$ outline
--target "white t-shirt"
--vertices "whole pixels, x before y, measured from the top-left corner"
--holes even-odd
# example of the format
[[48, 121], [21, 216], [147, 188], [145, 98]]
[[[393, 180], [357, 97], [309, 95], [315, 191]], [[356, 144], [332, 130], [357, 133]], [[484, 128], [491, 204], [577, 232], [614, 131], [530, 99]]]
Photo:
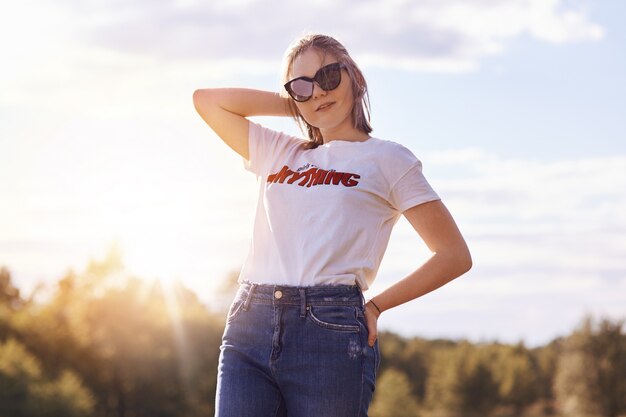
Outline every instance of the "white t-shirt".
[[439, 199], [423, 175], [420, 161], [405, 147], [397, 143], [372, 137], [362, 142], [334, 140], [315, 149], [304, 149], [303, 144], [307, 141], [249, 122], [249, 160], [244, 160], [244, 167], [255, 174], [259, 180], [259, 191], [253, 235], [248, 254], [238, 280], [266, 284], [304, 286], [342, 284], [358, 284], [364, 291], [372, 284], [387, 246], [392, 228], [404, 211], [416, 205]]

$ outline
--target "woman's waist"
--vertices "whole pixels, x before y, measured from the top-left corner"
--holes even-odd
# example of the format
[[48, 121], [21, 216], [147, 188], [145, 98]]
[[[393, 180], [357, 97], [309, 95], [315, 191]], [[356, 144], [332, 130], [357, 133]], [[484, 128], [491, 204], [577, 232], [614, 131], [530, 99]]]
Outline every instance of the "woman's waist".
[[361, 289], [358, 285], [342, 285], [344, 284], [330, 285], [297, 286], [274, 284], [264, 284], [260, 283], [242, 282], [239, 288], [237, 298], [244, 298], [258, 303], [273, 304], [298, 305], [306, 304], [309, 305], [353, 305], [358, 306], [362, 305], [364, 301]]

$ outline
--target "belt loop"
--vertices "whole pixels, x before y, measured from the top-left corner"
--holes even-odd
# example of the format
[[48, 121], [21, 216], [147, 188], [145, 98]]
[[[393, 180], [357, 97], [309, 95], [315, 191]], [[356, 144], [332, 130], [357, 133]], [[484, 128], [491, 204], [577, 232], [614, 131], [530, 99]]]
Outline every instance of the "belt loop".
[[301, 301], [300, 308], [300, 317], [305, 317], [306, 315], [306, 292], [304, 288], [300, 288], [299, 290], [300, 296], [300, 303]]
[[256, 287], [256, 284], [254, 283], [253, 282], [250, 286], [250, 288], [247, 296], [243, 306], [243, 311], [247, 311], [249, 307], [253, 293]]
[[358, 285], [357, 284], [358, 291], [359, 289], [359, 293], [361, 300], [361, 307], [364, 311], [365, 301], [365, 297], [363, 292], [360, 286]]

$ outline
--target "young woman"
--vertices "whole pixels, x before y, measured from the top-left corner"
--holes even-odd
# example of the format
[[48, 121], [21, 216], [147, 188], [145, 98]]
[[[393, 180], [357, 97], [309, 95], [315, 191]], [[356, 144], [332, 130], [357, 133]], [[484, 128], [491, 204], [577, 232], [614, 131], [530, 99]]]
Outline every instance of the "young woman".
[[[215, 413], [219, 417], [365, 417], [373, 393], [380, 356], [377, 341], [377, 320], [382, 312], [434, 290], [469, 270], [472, 261], [465, 242], [449, 212], [423, 176], [420, 162], [404, 145], [370, 136], [367, 84], [361, 72], [341, 43], [326, 35], [308, 35], [294, 42], [285, 55], [283, 77], [285, 89], [284, 94], [247, 89], [201, 89], [194, 92], [194, 104], [199, 114], [227, 145], [243, 157], [245, 168], [257, 176], [260, 185], [252, 243], [239, 279], [241, 284], [227, 317], [219, 362]], [[432, 256], [416, 270], [365, 303], [362, 294], [374, 280], [393, 226], [403, 214], [432, 251]], [[308, 138], [299, 139], [247, 120], [247, 116], [294, 116]]]

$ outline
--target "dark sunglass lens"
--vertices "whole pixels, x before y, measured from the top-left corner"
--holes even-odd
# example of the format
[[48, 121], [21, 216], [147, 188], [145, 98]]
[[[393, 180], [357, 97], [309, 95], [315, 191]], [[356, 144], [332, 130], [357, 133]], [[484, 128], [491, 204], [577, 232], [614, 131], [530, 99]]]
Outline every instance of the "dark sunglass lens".
[[341, 81], [341, 68], [339, 64], [331, 64], [321, 69], [318, 75], [320, 87], [326, 91], [332, 90], [338, 87]]
[[297, 79], [290, 83], [290, 87], [293, 98], [298, 101], [303, 101], [309, 98], [312, 94], [313, 86], [312, 82], [301, 79]]

